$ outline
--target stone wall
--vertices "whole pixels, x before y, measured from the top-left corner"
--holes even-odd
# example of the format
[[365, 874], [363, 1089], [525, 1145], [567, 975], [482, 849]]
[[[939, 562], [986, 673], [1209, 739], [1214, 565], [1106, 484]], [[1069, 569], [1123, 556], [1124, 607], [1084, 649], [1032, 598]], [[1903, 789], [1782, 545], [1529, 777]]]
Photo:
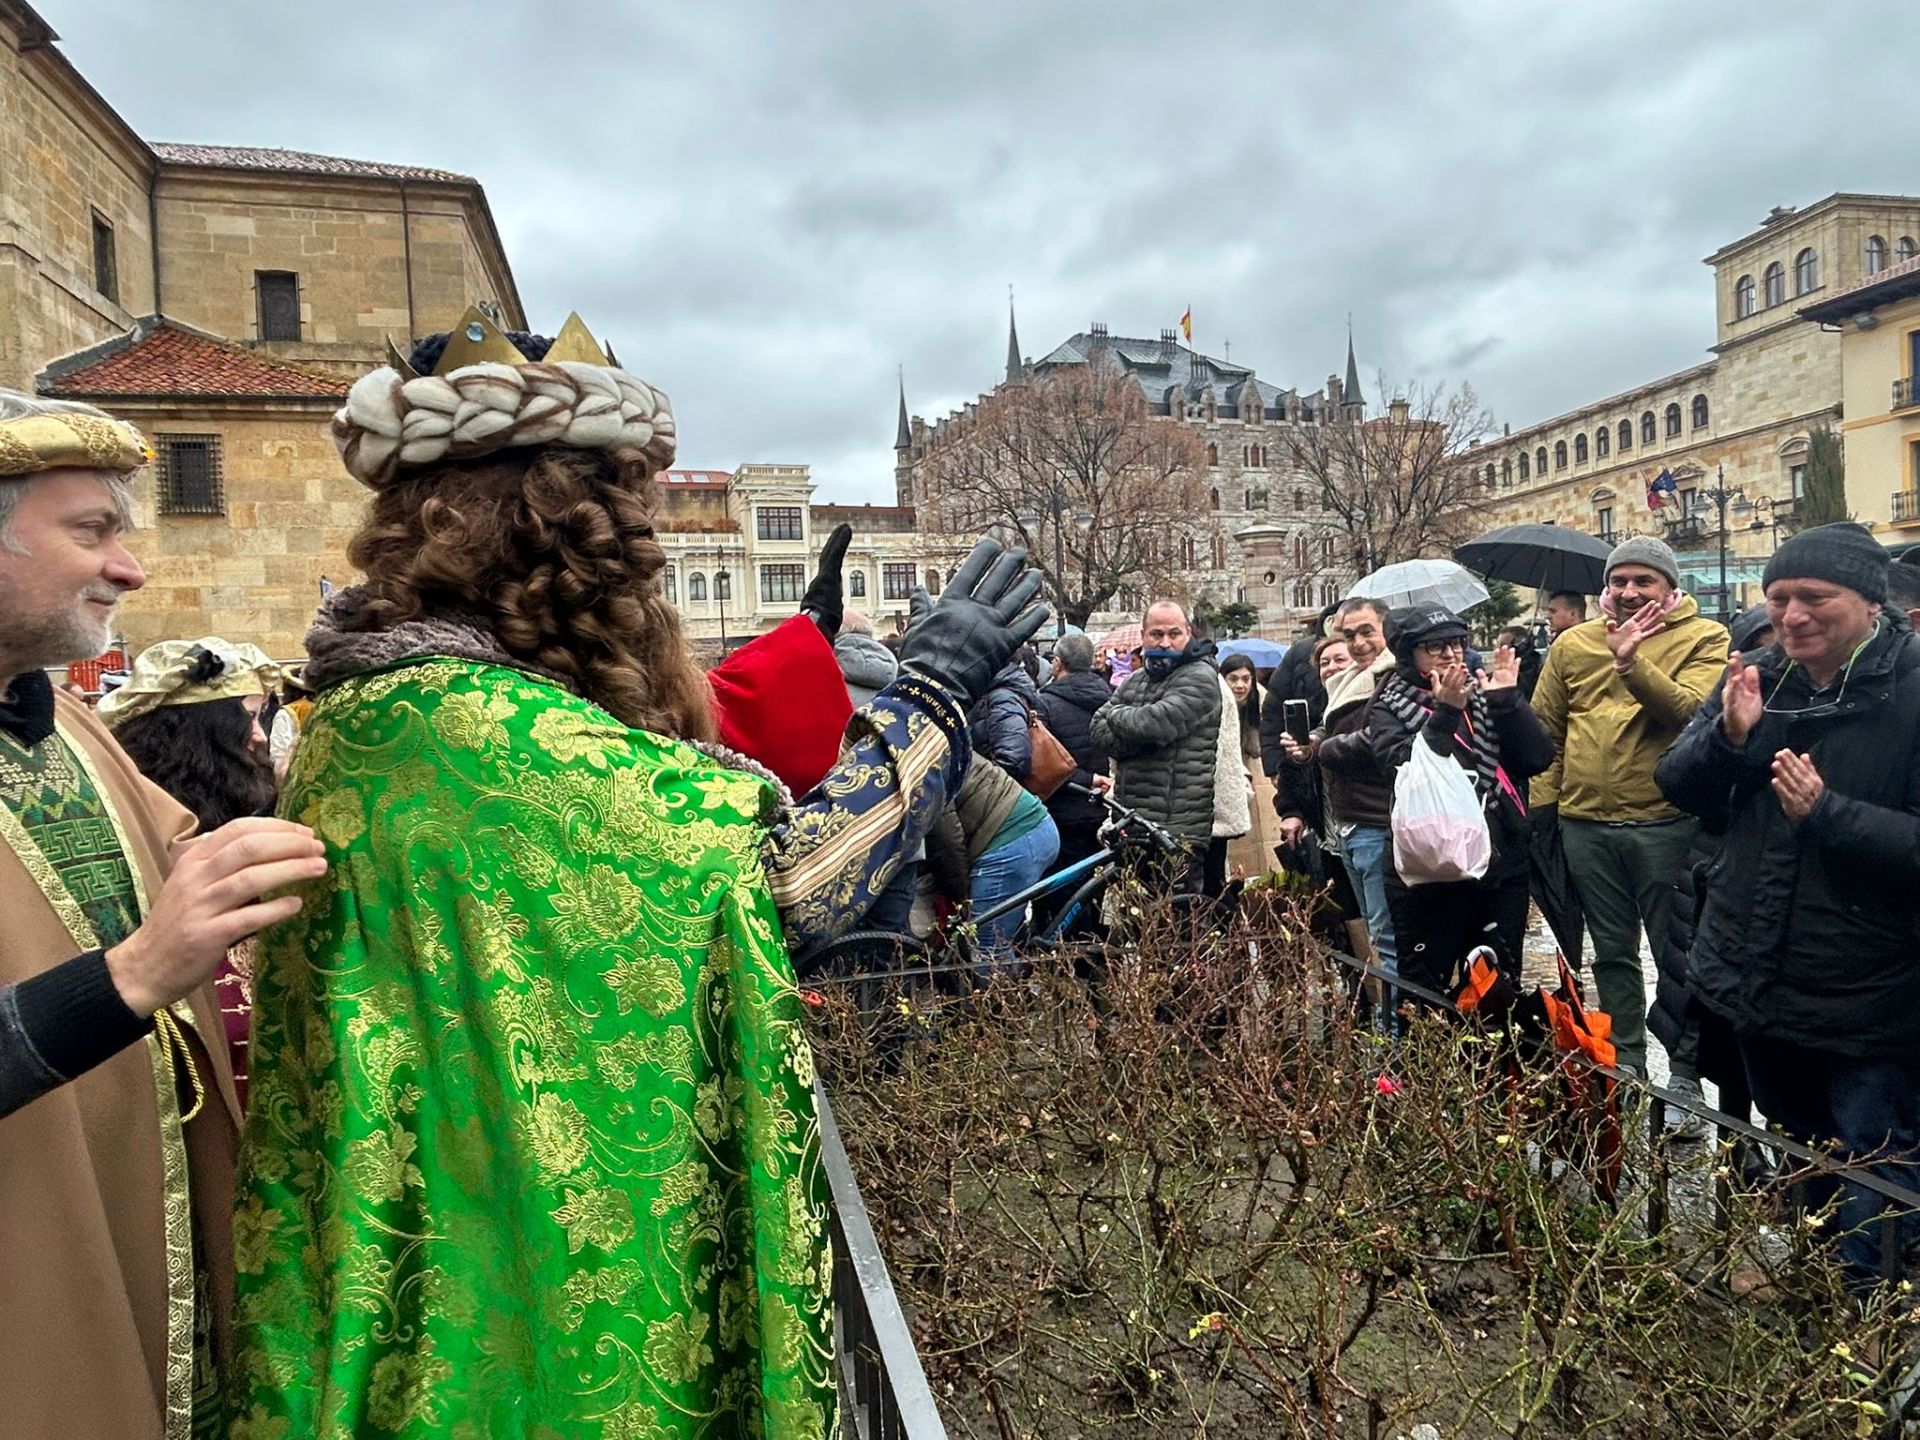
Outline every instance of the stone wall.
[[[26, 389], [46, 359], [90, 346], [128, 328], [132, 315], [152, 309], [152, 265], [147, 196], [147, 151], [50, 46], [21, 52], [22, 35], [0, 17], [0, 385]], [[119, 301], [95, 288], [93, 221], [96, 213], [113, 228]]]
[[138, 527], [130, 546], [148, 572], [146, 588], [124, 601], [120, 621], [124, 637], [136, 649], [166, 638], [195, 638], [207, 632], [256, 643], [278, 658], [297, 657], [320, 596], [322, 575], [341, 585], [352, 580], [345, 550], [364, 510], [368, 492], [344, 472], [326, 426], [330, 405], [300, 405], [153, 409], [121, 404], [115, 411], [152, 434], [219, 434], [227, 513], [215, 516], [164, 516], [157, 514], [156, 476], [150, 473], [136, 486]]

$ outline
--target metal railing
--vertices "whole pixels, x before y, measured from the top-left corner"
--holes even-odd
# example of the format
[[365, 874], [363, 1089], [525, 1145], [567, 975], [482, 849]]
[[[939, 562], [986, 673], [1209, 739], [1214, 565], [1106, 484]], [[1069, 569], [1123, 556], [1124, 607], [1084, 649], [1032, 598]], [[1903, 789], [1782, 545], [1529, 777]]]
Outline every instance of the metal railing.
[[[1672, 1212], [1671, 1167], [1666, 1163], [1668, 1110], [1689, 1114], [1714, 1126], [1721, 1139], [1744, 1139], [1782, 1153], [1784, 1159], [1819, 1169], [1822, 1173], [1874, 1193], [1891, 1204], [1879, 1217], [1882, 1274], [1889, 1282], [1904, 1278], [1907, 1257], [1900, 1239], [1900, 1222], [1906, 1212], [1920, 1213], [1920, 1192], [1884, 1178], [1867, 1165], [1846, 1164], [1777, 1132], [1764, 1129], [1658, 1085], [1632, 1071], [1598, 1064], [1583, 1054], [1567, 1051], [1560, 1058], [1583, 1066], [1645, 1096], [1652, 1183], [1647, 1193], [1647, 1229], [1656, 1236], [1665, 1230]], [[1321, 946], [1323, 953], [1335, 961], [1463, 1022], [1475, 1021], [1448, 998], [1332, 947]], [[1732, 1210], [1732, 1183], [1729, 1177], [1716, 1172], [1713, 1225], [1722, 1237], [1728, 1232]]]
[[1920, 405], [1920, 376], [1911, 376], [1893, 380], [1891, 390], [1891, 408], [1896, 411]]
[[1920, 519], [1920, 492], [1903, 490], [1892, 492], [1890, 499], [1890, 518], [1893, 523], [1909, 523]]
[[834, 1266], [832, 1287], [843, 1433], [859, 1440], [945, 1440], [947, 1434], [930, 1391], [907, 1321], [892, 1287], [886, 1264], [863, 1202], [828, 1097], [816, 1079], [815, 1090], [823, 1167], [830, 1185]]

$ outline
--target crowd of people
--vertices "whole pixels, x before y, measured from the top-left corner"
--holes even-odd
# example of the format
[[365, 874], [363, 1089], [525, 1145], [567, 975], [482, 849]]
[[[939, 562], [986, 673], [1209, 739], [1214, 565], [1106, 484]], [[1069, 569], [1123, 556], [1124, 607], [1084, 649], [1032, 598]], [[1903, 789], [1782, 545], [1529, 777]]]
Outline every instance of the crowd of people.
[[[1345, 598], [1266, 673], [1169, 597], [1146, 608], [1137, 649], [1102, 653], [1078, 631], [1040, 642], [1046, 614], [1024, 555], [982, 540], [940, 597], [917, 594], [904, 632], [884, 638], [841, 598], [842, 528], [792, 619], [701, 671], [661, 590], [653, 478], [674, 453], [666, 398], [612, 363], [546, 362], [542, 337], [493, 332], [512, 351], [475, 359], [435, 336], [355, 386], [333, 427], [345, 465], [373, 494], [350, 555], [365, 581], [325, 600], [296, 668], [225, 636], [154, 644], [94, 706], [55, 688], [47, 672], [104, 650], [118, 600], [144, 580], [124, 541], [145, 440], [92, 407], [0, 392], [0, 944], [0, 1230], [12, 1281], [0, 1303], [0, 1384], [20, 1433], [89, 1436], [532, 1433], [825, 1436], [835, 1429], [826, 1208], [794, 958], [854, 927], [917, 934], [972, 923], [983, 970], [1017, 968], [1022, 928], [1057, 913], [1061, 892], [1021, 898], [1100, 852], [1111, 803], [1171, 836], [1147, 878], [1197, 906], [1277, 870], [1322, 889], [1346, 943], [1412, 994], [1451, 993], [1476, 955], [1519, 980], [1542, 839], [1565, 850], [1620, 1065], [1645, 1074], [1651, 1028], [1673, 1079], [1894, 1175], [1920, 1152], [1915, 899], [1920, 855], [1920, 577], [1850, 523], [1791, 536], [1767, 563], [1764, 604], [1727, 628], [1700, 613], [1664, 543], [1634, 536], [1611, 552], [1596, 619], [1578, 594], [1547, 597], [1544, 630], [1508, 629], [1481, 655], [1468, 620], [1443, 606]], [[1447, 871], [1414, 857], [1407, 796], [1440, 767], [1483, 851]], [[1878, 1268], [1875, 1195], [1839, 1185], [1839, 1254], [1862, 1285]], [[1390, 1037], [1409, 1011], [1385, 988], [1372, 1009]], [[1659, 960], [1650, 1018], [1643, 948]]]

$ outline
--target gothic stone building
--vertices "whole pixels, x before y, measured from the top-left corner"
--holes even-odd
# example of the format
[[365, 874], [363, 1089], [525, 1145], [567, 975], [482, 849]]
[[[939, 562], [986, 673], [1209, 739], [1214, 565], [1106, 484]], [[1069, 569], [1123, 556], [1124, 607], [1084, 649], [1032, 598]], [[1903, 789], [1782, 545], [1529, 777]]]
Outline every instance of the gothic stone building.
[[325, 577], [346, 578], [344, 549], [367, 495], [341, 468], [326, 425], [352, 378], [384, 360], [386, 339], [448, 329], [473, 302], [491, 303], [508, 326], [526, 326], [512, 274], [480, 184], [445, 171], [284, 151], [150, 142], [137, 134], [62, 55], [52, 28], [23, 0], [0, 0], [0, 385], [97, 403], [136, 423], [155, 440], [160, 460], [138, 486], [140, 529], [131, 544], [148, 571], [148, 586], [123, 605], [124, 640], [135, 649], [156, 639], [217, 633], [296, 656]]
[[[1286, 637], [1356, 580], [1353, 563], [1314, 482], [1291, 468], [1287, 436], [1297, 426], [1359, 423], [1366, 409], [1350, 341], [1345, 379], [1330, 374], [1324, 389], [1307, 395], [1260, 380], [1253, 369], [1197, 353], [1163, 330], [1157, 340], [1115, 336], [1097, 322], [1035, 362], [1022, 358], [1011, 316], [1005, 386], [1087, 364], [1115, 367], [1139, 385], [1153, 414], [1200, 430], [1208, 449], [1210, 513], [1198, 516], [1174, 539], [1174, 573], [1188, 600], [1247, 601], [1259, 607], [1261, 634]], [[908, 412], [902, 391], [896, 438], [896, 488], [899, 505], [915, 508], [935, 532], [954, 528], [960, 498], [931, 492], [935, 468], [925, 462], [947, 446], [963, 445], [985, 395], [932, 424]], [[1116, 598], [1115, 609], [1094, 616], [1093, 627], [1136, 619], [1144, 595], [1132, 590]]]
[[[1837, 193], [1802, 209], [1777, 207], [1758, 227], [1705, 257], [1714, 274], [1715, 339], [1707, 360], [1485, 443], [1476, 459], [1486, 490], [1485, 515], [1488, 526], [1521, 521], [1549, 521], [1613, 538], [1635, 533], [1659, 534], [1675, 546], [1684, 582], [1709, 612], [1719, 612], [1720, 512], [1705, 494], [1724, 471], [1725, 487], [1739, 492], [1727, 506], [1728, 604], [1732, 610], [1759, 600], [1759, 577], [1774, 546], [1797, 523], [1810, 429], [1843, 419], [1841, 334], [1819, 308], [1822, 301], [1916, 255], [1920, 226], [1920, 198]], [[1887, 514], [1887, 496], [1902, 485], [1898, 473], [1868, 474], [1851, 429], [1847, 431], [1849, 508], [1874, 519]], [[1665, 468], [1675, 477], [1681, 503], [1650, 512], [1648, 484]]]

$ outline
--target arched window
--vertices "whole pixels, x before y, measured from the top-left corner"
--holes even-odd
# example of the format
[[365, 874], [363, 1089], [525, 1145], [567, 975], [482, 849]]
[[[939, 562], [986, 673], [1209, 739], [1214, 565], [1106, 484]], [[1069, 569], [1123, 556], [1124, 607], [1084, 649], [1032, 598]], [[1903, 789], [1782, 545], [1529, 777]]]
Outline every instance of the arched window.
[[1496, 466], [1490, 461], [1485, 467], [1484, 474], [1484, 480], [1487, 488], [1494, 488], [1496, 484]]
[[1211, 567], [1216, 570], [1222, 570], [1226, 568], [1225, 544], [1224, 539], [1221, 535], [1215, 534], [1211, 539], [1210, 551]]
[[1655, 444], [1657, 440], [1656, 419], [1651, 410], [1643, 413], [1640, 423], [1640, 443], [1644, 446], [1649, 446]]
[[1523, 450], [1518, 457], [1518, 471], [1519, 479], [1523, 481], [1530, 479], [1531, 462], [1528, 455]]
[[1873, 235], [1867, 238], [1864, 248], [1865, 273], [1870, 276], [1877, 274], [1886, 268], [1888, 260], [1888, 248], [1884, 237]]
[[1697, 429], [1705, 428], [1709, 422], [1709, 402], [1705, 394], [1694, 396], [1691, 402], [1691, 420], [1692, 428]]
[[865, 598], [867, 594], [867, 576], [863, 570], [854, 570], [847, 577], [849, 595], [853, 598]]
[[1915, 240], [1910, 236], [1901, 236], [1897, 243], [1895, 253], [1896, 263], [1903, 263], [1914, 258], [1917, 252]]
[[1216, 443], [1210, 442], [1206, 446], [1207, 462], [1210, 466], [1217, 466], [1219, 462], [1219, 451]]
[[1611, 432], [1607, 426], [1603, 425], [1595, 431], [1594, 439], [1595, 455], [1597, 459], [1604, 459], [1608, 457], [1610, 452]]
[[726, 570], [720, 570], [715, 572], [713, 579], [713, 593], [715, 601], [723, 601], [731, 598], [731, 579], [730, 572]]
[[1682, 432], [1682, 412], [1678, 402], [1669, 404], [1664, 413], [1665, 423], [1665, 434], [1667, 438], [1673, 438], [1679, 436]]
[[1618, 424], [1619, 449], [1623, 452], [1633, 449], [1633, 426], [1630, 420], [1624, 419]]
[[1574, 460], [1576, 464], [1584, 464], [1589, 462], [1589, 442], [1585, 433], [1575, 436], [1574, 447]]
[[1556, 470], [1564, 470], [1568, 463], [1568, 448], [1565, 440], [1555, 441], [1554, 450], [1554, 465]]
[[1536, 448], [1535, 457], [1535, 466], [1537, 471], [1541, 476], [1545, 476], [1548, 470], [1548, 454], [1546, 446], [1542, 445]]
[[1784, 267], [1778, 262], [1773, 262], [1764, 271], [1765, 305], [1772, 307], [1784, 303], [1785, 295]]
[[1309, 564], [1308, 557], [1309, 542], [1305, 536], [1297, 536], [1294, 542], [1294, 564], [1296, 569], [1305, 570]]
[[[1513, 483], [1514, 476], [1513, 471], [1513, 463], [1510, 458], [1502, 461], [1501, 480], [1503, 487], [1510, 487]], [[1524, 465], [1524, 456], [1521, 461]]]
[[707, 584], [705, 576], [699, 572], [692, 572], [688, 578], [688, 597], [690, 602], [705, 602], [707, 598]]
[[1320, 586], [1320, 602], [1323, 606], [1331, 604], [1339, 598], [1339, 589], [1332, 577], [1322, 579]]
[[938, 569], [929, 567], [926, 573], [926, 584], [930, 595], [936, 596], [940, 594], [942, 586], [941, 575]]
[[669, 603], [677, 603], [677, 582], [675, 570], [670, 566], [663, 571], [664, 596]]
[[1182, 538], [1182, 562], [1185, 569], [1190, 570], [1198, 568], [1198, 556], [1197, 543], [1193, 537], [1188, 536]]
[[1212, 488], [1210, 492], [1211, 508], [1217, 512], [1221, 507], [1220, 495], [1217, 488]]
[[1264, 447], [1259, 444], [1252, 447], [1252, 467], [1257, 468], [1264, 468], [1266, 463]]
[[1746, 319], [1754, 313], [1756, 287], [1752, 275], [1744, 275], [1736, 283], [1735, 292], [1734, 319]]
[[1795, 295], [1804, 295], [1818, 288], [1820, 284], [1817, 252], [1813, 248], [1809, 247], [1799, 252], [1795, 260]]

